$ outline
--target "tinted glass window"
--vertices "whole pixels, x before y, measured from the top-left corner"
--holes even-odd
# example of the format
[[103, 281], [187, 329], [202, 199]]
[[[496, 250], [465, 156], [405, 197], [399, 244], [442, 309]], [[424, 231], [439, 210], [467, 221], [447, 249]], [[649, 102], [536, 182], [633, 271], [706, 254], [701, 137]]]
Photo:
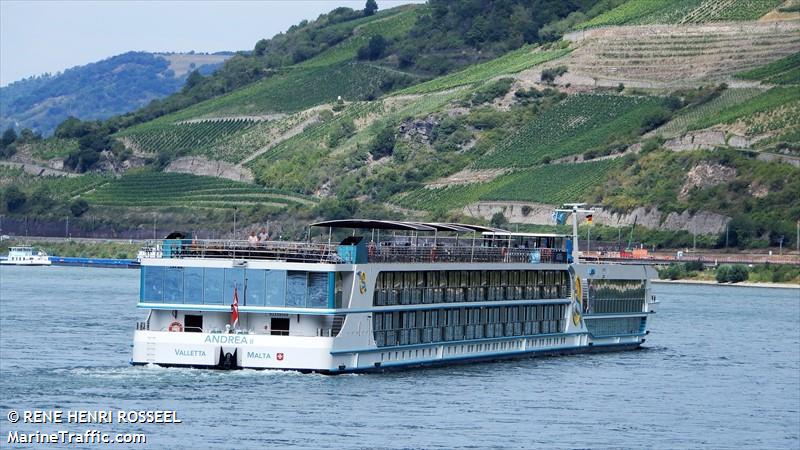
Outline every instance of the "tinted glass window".
[[165, 271], [164, 267], [143, 266], [142, 269], [143, 284], [142, 295], [142, 300], [148, 302], [162, 302], [163, 300], [164, 275]]
[[183, 268], [179, 267], [170, 267], [165, 269], [164, 288], [164, 301], [170, 303], [183, 303]]
[[203, 304], [203, 268], [194, 268], [188, 267], [184, 269], [183, 277], [184, 287], [184, 298], [186, 303]]
[[204, 275], [204, 303], [209, 304], [223, 304], [224, 269], [210, 268], [206, 268]]

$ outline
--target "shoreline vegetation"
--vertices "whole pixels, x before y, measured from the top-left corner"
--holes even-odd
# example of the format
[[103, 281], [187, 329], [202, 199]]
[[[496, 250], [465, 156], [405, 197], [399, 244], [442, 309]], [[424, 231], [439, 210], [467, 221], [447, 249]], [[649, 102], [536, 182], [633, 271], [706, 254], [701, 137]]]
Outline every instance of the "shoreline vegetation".
[[665, 279], [650, 280], [654, 283], [671, 284], [704, 285], [738, 287], [763, 288], [797, 289], [800, 289], [800, 283], [787, 283], [765, 282], [748, 282], [726, 283], [720, 283], [714, 280], [682, 279], [675, 280]]
[[0, 255], [4, 256], [7, 255], [9, 247], [16, 246], [29, 245], [41, 249], [50, 256], [71, 257], [100, 258], [131, 259], [136, 258], [138, 252], [142, 246], [142, 243], [132, 242], [106, 241], [89, 241], [67, 240], [60, 241], [38, 240], [7, 240], [0, 243]]
[[679, 282], [705, 284], [734, 285], [759, 285], [763, 284], [772, 285], [800, 285], [800, 267], [787, 264], [763, 264], [755, 265], [733, 264], [722, 264], [715, 267], [707, 267], [699, 261], [690, 261], [683, 263], [673, 263], [668, 266], [657, 269], [659, 274], [660, 281], [669, 282]]
[[[658, 268], [659, 279], [654, 282], [671, 283], [758, 287], [800, 288], [800, 267], [783, 264], [768, 264], [748, 266], [741, 264], [723, 264], [716, 267], [705, 267], [701, 262], [689, 261]], [[0, 242], [0, 255], [6, 255], [10, 246], [31, 245], [41, 249], [52, 256], [75, 257], [134, 259], [142, 244], [136, 241], [104, 240], [48, 240], [42, 239], [20, 240], [13, 239]]]

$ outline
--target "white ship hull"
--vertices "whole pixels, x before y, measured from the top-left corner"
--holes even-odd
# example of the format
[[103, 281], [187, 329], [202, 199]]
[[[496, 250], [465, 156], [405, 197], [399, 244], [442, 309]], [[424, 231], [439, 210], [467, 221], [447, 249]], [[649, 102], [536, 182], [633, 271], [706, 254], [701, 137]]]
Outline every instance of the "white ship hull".
[[373, 371], [445, 364], [591, 352], [636, 349], [646, 341], [648, 317], [653, 314], [649, 280], [655, 272], [645, 266], [567, 263], [563, 248], [517, 247], [475, 246], [462, 240], [460, 246], [398, 245], [380, 249], [340, 245], [339, 251], [323, 244], [278, 243], [257, 247], [247, 244], [213, 242], [206, 245], [191, 243], [165, 244], [157, 257], [143, 259], [139, 308], [150, 311], [146, 321], [138, 324], [134, 337], [131, 363], [233, 369], [273, 369], [340, 373]]
[[[589, 343], [588, 334], [562, 335], [493, 339], [478, 342], [474, 340], [412, 346], [394, 349], [375, 349], [360, 351], [334, 351], [334, 337], [307, 337], [181, 333], [136, 330], [134, 337], [133, 365], [153, 364], [178, 367], [260, 369], [318, 372], [327, 374], [376, 371], [436, 365], [610, 351], [637, 349], [645, 340], [639, 337], [624, 337]], [[224, 366], [226, 352], [235, 357], [235, 363], [229, 367]]]

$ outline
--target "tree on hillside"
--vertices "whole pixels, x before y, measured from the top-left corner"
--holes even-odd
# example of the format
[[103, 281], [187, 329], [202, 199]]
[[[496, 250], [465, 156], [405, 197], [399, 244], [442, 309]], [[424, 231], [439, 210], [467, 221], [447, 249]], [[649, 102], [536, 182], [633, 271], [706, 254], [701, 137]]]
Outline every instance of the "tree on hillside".
[[202, 82], [204, 78], [199, 72], [198, 70], [194, 70], [188, 75], [185, 86], [184, 85], [184, 90], [189, 90], [196, 86]]
[[15, 131], [12, 127], [8, 127], [5, 131], [0, 138], [0, 147], [4, 148], [13, 143], [17, 139], [17, 135]]
[[395, 132], [393, 126], [387, 126], [380, 130], [371, 144], [369, 150], [374, 159], [379, 159], [385, 156], [389, 156], [393, 153], [396, 142]]
[[375, 0], [367, 0], [366, 3], [364, 10], [364, 14], [365, 16], [369, 16], [374, 15], [377, 10], [378, 10], [378, 6]]
[[0, 158], [10, 158], [16, 151], [16, 147], [14, 143], [17, 139], [16, 131], [10, 127], [0, 136]]
[[266, 52], [269, 42], [267, 39], [262, 39], [257, 42], [255, 46], [254, 51], [255, 56], [263, 56], [267, 53]]
[[359, 48], [358, 53], [358, 59], [364, 59], [375, 60], [383, 57], [386, 51], [388, 44], [386, 40], [382, 35], [378, 34], [371, 38], [366, 46]]

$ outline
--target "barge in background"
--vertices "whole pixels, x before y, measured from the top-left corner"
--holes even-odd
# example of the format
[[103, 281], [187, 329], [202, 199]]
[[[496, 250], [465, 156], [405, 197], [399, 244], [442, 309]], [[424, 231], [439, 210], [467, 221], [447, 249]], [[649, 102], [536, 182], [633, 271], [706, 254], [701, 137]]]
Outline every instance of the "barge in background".
[[[166, 240], [155, 243], [158, 257], [142, 258], [139, 307], [149, 311], [146, 320], [137, 324], [131, 363], [232, 369], [237, 368], [283, 369], [329, 373], [361, 372], [439, 364], [534, 356], [637, 349], [644, 343], [654, 300], [648, 280], [656, 275], [648, 266], [579, 263], [572, 240], [563, 235], [519, 233], [468, 224], [357, 220], [334, 220], [311, 225], [329, 229], [317, 242], [273, 242]], [[347, 229], [347, 237], [337, 245], [331, 243], [335, 230]]]

